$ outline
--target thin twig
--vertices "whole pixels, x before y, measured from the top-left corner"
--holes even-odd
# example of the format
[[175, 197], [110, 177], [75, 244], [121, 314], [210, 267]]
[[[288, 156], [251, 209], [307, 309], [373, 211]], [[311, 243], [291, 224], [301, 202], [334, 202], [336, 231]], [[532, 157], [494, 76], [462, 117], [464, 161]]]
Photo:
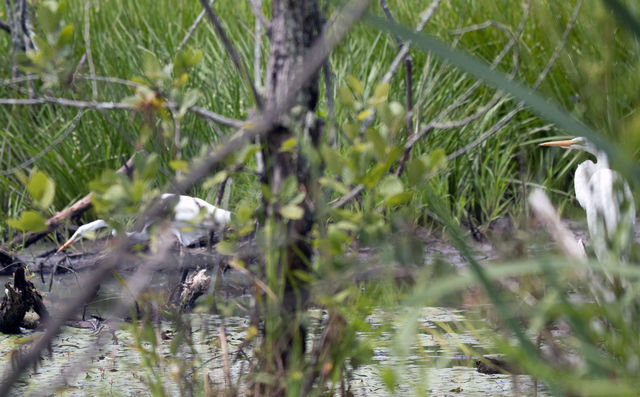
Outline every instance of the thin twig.
[[74, 130], [81, 118], [84, 113], [83, 111], [79, 111], [70, 123], [64, 130], [62, 134], [58, 137], [49, 145], [44, 149], [38, 153], [22, 163], [7, 170], [0, 171], [0, 176], [5, 176], [16, 173], [18, 171], [24, 169], [37, 161], [41, 158], [61, 142]]
[[226, 335], [226, 331], [223, 319], [219, 327], [219, 331], [218, 336], [220, 342], [221, 350], [223, 361], [223, 370], [225, 383], [227, 388], [229, 388], [233, 385], [231, 375], [230, 363], [228, 351], [228, 344]]
[[[0, 98], [0, 105], [29, 106], [45, 104], [57, 105], [67, 107], [85, 109], [91, 109], [100, 111], [105, 110], [136, 110], [135, 106], [119, 102], [100, 102], [72, 100], [64, 98], [44, 96], [43, 97], [27, 99], [7, 98]], [[235, 128], [241, 128], [243, 124], [242, 121], [229, 118], [215, 113], [203, 108], [196, 106], [191, 106], [188, 111], [206, 119], [217, 122], [217, 123]], [[180, 107], [172, 102], [165, 102], [164, 107], [168, 109], [175, 110]]]
[[[389, 82], [391, 78], [396, 71], [400, 63], [408, 53], [410, 46], [410, 41], [406, 41], [402, 46], [402, 47], [394, 59], [391, 65], [383, 77], [381, 82]], [[442, 0], [433, 0], [429, 7], [424, 11], [418, 24], [415, 30], [417, 32], [421, 32], [434, 14], [436, 9]]]
[[[402, 44], [397, 37], [397, 42], [402, 46], [381, 80], [382, 83], [388, 83], [396, 72], [402, 60], [406, 65], [410, 44], [410, 40]], [[421, 32], [434, 14], [436, 9], [442, 0], [433, 0], [427, 9], [422, 14], [421, 19], [415, 29], [416, 32]], [[360, 127], [360, 133], [363, 134], [373, 121], [376, 112], [375, 108], [371, 107], [368, 110], [372, 113], [365, 119]], [[408, 116], [411, 109], [407, 108]], [[411, 126], [408, 131], [408, 134], [411, 130]]]
[[[412, 59], [408, 52], [404, 57], [405, 77], [405, 109], [407, 109], [406, 119], [407, 127], [407, 135], [411, 134], [413, 129], [412, 106], [412, 93], [413, 89], [412, 72]], [[395, 21], [386, 1], [387, 0], [380, 0], [380, 4], [383, 10], [385, 15], [390, 21], [395, 22]], [[402, 47], [403, 43], [400, 38], [394, 35], [398, 47]]]
[[255, 102], [256, 106], [261, 111], [263, 107], [263, 100], [253, 83], [250, 76], [239, 55], [233, 46], [225, 31], [212, 8], [205, 0], [201, 0], [201, 3], [209, 19], [221, 40], [236, 67], [237, 70], [243, 80], [249, 87]]
[[[537, 89], [547, 76], [563, 49], [569, 34], [573, 28], [577, 20], [581, 6], [583, 0], [579, 0], [575, 7], [571, 18], [566, 27], [560, 40], [556, 46], [552, 55], [533, 85], [533, 89]], [[496, 123], [488, 130], [475, 140], [447, 156], [447, 160], [452, 160], [476, 147], [504, 127], [518, 112], [524, 108], [524, 102], [520, 102], [515, 108]]]
[[[205, 15], [205, 10], [202, 10], [188, 30], [185, 36], [179, 44], [177, 48], [176, 49], [176, 53], [179, 53], [181, 50], [191, 38], [197, 27], [201, 22]], [[210, 0], [208, 5], [212, 6], [215, 0]]]
[[[264, 17], [261, 11], [262, 5], [262, 0], [249, 0], [256, 18], [254, 24], [254, 83], [256, 88], [262, 92], [263, 88], [262, 79], [262, 30], [263, 22], [260, 21], [260, 17], [264, 18]], [[264, 165], [263, 150], [257, 150], [255, 154], [256, 169], [261, 176], [264, 171]], [[255, 145], [261, 145], [260, 138], [256, 136]]]
[[[471, 96], [481, 85], [482, 81], [476, 81], [471, 87], [437, 115], [424, 127], [419, 131], [411, 136], [405, 145], [405, 148], [396, 170], [396, 175], [400, 175], [404, 171], [404, 167], [414, 146], [430, 132], [437, 129], [448, 129], [459, 128], [468, 124], [478, 119], [499, 104], [504, 95], [500, 92], [496, 93], [492, 99], [484, 106], [479, 109], [473, 114], [456, 121], [444, 123], [440, 122], [443, 118], [466, 102]], [[519, 26], [513, 35], [509, 29], [503, 25], [490, 23], [481, 24], [474, 27], [471, 31], [479, 29], [479, 26], [495, 26], [510, 36], [509, 40], [505, 46], [492, 63], [490, 68], [494, 69], [497, 67], [512, 48], [514, 49], [514, 67], [510, 75], [511, 79], [515, 77], [519, 68], [519, 53], [516, 44], [518, 39], [524, 30], [531, 6], [530, 0], [524, 10]], [[462, 33], [465, 29], [457, 29]]]
[[262, 12], [262, 0], [248, 0], [249, 3], [252, 9], [252, 11], [255, 17], [257, 22], [265, 28], [268, 35], [271, 29], [271, 24], [266, 18]]
[[11, 34], [11, 29], [10, 25], [2, 20], [0, 20], [0, 29], [3, 30], [8, 33]]
[[[84, 9], [84, 35], [83, 33], [86, 48], [85, 50], [89, 67], [89, 72], [91, 77], [94, 77], [96, 75], [95, 66], [93, 60], [91, 46], [90, 30], [89, 19], [88, 15], [92, 4], [91, 2], [86, 2]], [[92, 94], [92, 99], [95, 103], [98, 99], [98, 92], [97, 81], [94, 79], [91, 80]]]

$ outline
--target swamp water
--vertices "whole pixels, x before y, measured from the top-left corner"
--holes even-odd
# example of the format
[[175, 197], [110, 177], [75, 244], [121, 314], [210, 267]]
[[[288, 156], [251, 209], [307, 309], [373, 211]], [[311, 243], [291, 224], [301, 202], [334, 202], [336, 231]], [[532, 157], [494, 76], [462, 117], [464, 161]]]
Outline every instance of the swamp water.
[[[178, 395], [180, 379], [190, 378], [195, 371], [201, 384], [206, 373], [214, 386], [224, 386], [223, 360], [218, 335], [222, 317], [206, 313], [185, 314], [185, 323], [190, 324], [193, 344], [182, 343], [172, 352], [172, 335], [178, 332], [169, 321], [161, 321], [162, 336], [158, 335], [157, 357], [153, 357], [151, 344], [137, 344], [130, 328], [126, 325], [112, 329], [108, 327], [98, 330], [63, 327], [61, 335], [55, 339], [50, 352], [45, 352], [38, 367], [30, 370], [15, 384], [12, 395], [129, 396], [151, 394], [148, 380], [160, 381], [167, 395]], [[515, 396], [536, 394], [535, 385], [530, 376], [492, 375], [477, 373], [475, 366], [476, 357], [488, 352], [477, 340], [490, 340], [478, 334], [489, 331], [490, 325], [482, 320], [482, 307], [460, 309], [425, 307], [419, 315], [418, 335], [410, 350], [400, 357], [394, 353], [394, 337], [388, 326], [399, 327], [404, 310], [400, 306], [393, 312], [378, 310], [367, 319], [376, 334], [359, 336], [375, 343], [372, 364], [359, 367], [351, 373], [351, 392], [357, 396], [416, 395], [452, 396], [472, 395]], [[36, 275], [31, 280], [46, 297], [47, 307], [54, 316], [57, 308], [75, 294], [88, 272], [57, 274], [49, 293], [49, 275]], [[238, 316], [224, 316], [233, 381], [247, 370], [247, 362], [239, 352], [249, 326], [249, 318], [236, 309]], [[118, 282], [102, 283], [96, 299], [87, 307], [87, 320], [91, 315], [108, 316], [110, 310], [127, 292]], [[29, 338], [38, 338], [39, 332], [26, 331], [21, 335], [0, 335], [0, 375], [11, 365], [11, 353]], [[465, 265], [457, 250], [442, 241], [429, 241], [426, 258], [439, 258], [458, 268]], [[327, 315], [323, 310], [310, 310], [308, 351], [313, 350], [313, 341], [321, 336]], [[149, 284], [149, 290], [166, 290], [167, 275], [156, 275]], [[392, 394], [384, 384], [384, 373], [391, 370], [396, 373], [396, 387]], [[488, 262], [497, 258], [495, 250], [485, 246], [478, 249], [481, 261]], [[229, 298], [227, 306], [249, 305], [245, 298]], [[538, 385], [537, 395], [545, 395], [545, 390]], [[0, 283], [5, 284], [9, 278], [0, 276]], [[251, 347], [244, 352], [250, 354]]]
[[[191, 326], [193, 345], [182, 344], [175, 354], [171, 353], [171, 338], [159, 338], [160, 344], [156, 352], [161, 356], [156, 358], [139, 348], [153, 350], [149, 344], [137, 345], [129, 329], [103, 329], [98, 331], [64, 327], [61, 335], [55, 340], [50, 353], [45, 353], [38, 368], [29, 370], [14, 386], [13, 395], [116, 395], [129, 396], [150, 394], [147, 379], [160, 380], [168, 395], [178, 395], [177, 380], [189, 376], [194, 369], [201, 377], [205, 372], [215, 385], [223, 385], [223, 362], [217, 331], [221, 321], [219, 316], [202, 313], [186, 315]], [[486, 395], [505, 396], [534, 394], [534, 384], [529, 376], [489, 375], [477, 373], [474, 364], [475, 359], [464, 354], [470, 351], [485, 352], [472, 331], [453, 331], [465, 328], [461, 325], [474, 312], [430, 307], [424, 308], [419, 321], [419, 336], [409, 354], [400, 359], [391, 353], [392, 337], [390, 332], [382, 332], [377, 336], [372, 364], [360, 367], [353, 372], [351, 378], [351, 391], [357, 396], [382, 396], [391, 394], [384, 385], [381, 374], [390, 367], [396, 371], [398, 383], [395, 390], [396, 395], [428, 394], [437, 396], [454, 395]], [[224, 317], [233, 379], [248, 367], [245, 360], [236, 358], [249, 324], [248, 317]], [[52, 292], [47, 294], [51, 311], [55, 314], [55, 303], [62, 303], [75, 292], [84, 275], [80, 273], [55, 276]], [[0, 370], [3, 374], [11, 362], [11, 352], [27, 339], [37, 337], [40, 333], [27, 331], [19, 336], [0, 335], [0, 353], [4, 358], [0, 364]], [[96, 301], [87, 310], [88, 314], [106, 313], [108, 307], [118, 300], [122, 289], [120, 284], [102, 285]], [[311, 309], [309, 351], [313, 343], [311, 338], [319, 338], [325, 312]], [[388, 312], [377, 311], [368, 320], [374, 329], [394, 320]], [[40, 291], [48, 291], [49, 278], [34, 277], [32, 281]], [[176, 331], [169, 322], [162, 322], [161, 329], [169, 335]], [[153, 280], [150, 287], [163, 287], [166, 282], [161, 277]], [[151, 374], [148, 365], [142, 365], [147, 360], [158, 360]], [[187, 367], [187, 371], [182, 373], [178, 369]], [[0, 278], [3, 285], [8, 278]], [[538, 396], [545, 391], [539, 390]]]

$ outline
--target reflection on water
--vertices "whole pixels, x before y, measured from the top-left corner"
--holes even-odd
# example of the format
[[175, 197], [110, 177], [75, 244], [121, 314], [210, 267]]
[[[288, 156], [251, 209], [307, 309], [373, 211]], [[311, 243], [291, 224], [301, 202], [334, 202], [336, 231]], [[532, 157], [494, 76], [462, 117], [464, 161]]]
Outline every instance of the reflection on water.
[[[142, 360], [149, 360], [149, 355], [137, 348], [133, 335], [126, 329], [97, 332], [66, 327], [38, 368], [23, 377], [16, 386], [14, 395], [52, 393], [55, 386], [66, 395], [79, 396], [102, 394], [130, 395], [149, 394], [151, 379], [162, 379], [162, 385], [169, 395], [178, 394], [178, 382], [187, 379], [195, 371], [201, 376], [206, 372], [214, 385], [223, 386], [223, 362], [217, 334], [221, 319], [215, 315], [199, 313], [185, 316], [191, 329], [193, 345], [181, 344], [172, 354], [172, 339], [159, 337], [159, 355], [152, 375]], [[475, 323], [473, 329], [481, 328], [470, 312], [429, 307], [420, 312], [418, 326], [420, 331], [413, 349], [401, 359], [393, 353], [393, 333], [385, 329], [376, 335], [373, 364], [360, 367], [352, 373], [352, 392], [358, 396], [381, 396], [391, 394], [382, 381], [382, 372], [391, 370], [395, 372], [397, 381], [395, 392], [399, 395], [429, 392], [433, 395], [494, 395], [499, 396], [532, 395], [534, 391], [532, 379], [526, 376], [488, 375], [478, 373], [473, 366], [474, 359], [468, 353], [482, 354], [485, 350], [472, 330], [465, 331], [461, 324]], [[247, 363], [238, 352], [249, 326], [249, 318], [240, 316], [225, 317], [232, 376], [236, 380], [242, 371], [246, 371]], [[52, 307], [75, 294], [82, 284], [82, 275], [67, 274], [55, 277], [52, 292], [45, 295]], [[103, 284], [95, 301], [89, 308], [88, 313], [106, 314], [108, 306], [119, 299], [124, 290], [121, 285], [114, 281]], [[0, 335], [0, 354], [5, 358], [0, 364], [0, 373], [10, 364], [9, 355], [26, 336], [38, 336], [37, 332], [18, 336]], [[321, 333], [321, 326], [327, 314], [321, 310], [311, 310], [309, 349]], [[396, 313], [377, 311], [367, 319], [374, 330], [399, 319]], [[166, 276], [158, 275], [149, 286], [161, 290], [166, 283]], [[165, 334], [175, 336], [177, 330], [168, 322], [162, 322], [161, 327]], [[41, 291], [47, 291], [49, 279], [41, 280], [37, 277], [32, 280]], [[178, 373], [177, 368], [191, 368], [187, 373]], [[142, 343], [142, 348], [152, 352], [151, 345]], [[250, 354], [250, 349], [245, 349], [243, 354]]]

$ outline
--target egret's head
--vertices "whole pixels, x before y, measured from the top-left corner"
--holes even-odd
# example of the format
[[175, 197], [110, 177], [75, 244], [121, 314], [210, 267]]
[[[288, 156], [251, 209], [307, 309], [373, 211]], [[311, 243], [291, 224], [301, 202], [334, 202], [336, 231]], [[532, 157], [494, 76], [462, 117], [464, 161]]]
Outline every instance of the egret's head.
[[595, 154], [596, 150], [595, 146], [589, 141], [583, 137], [577, 137], [572, 139], [567, 140], [553, 141], [542, 143], [541, 142], [540, 146], [553, 146], [571, 149], [583, 150], [584, 151]]

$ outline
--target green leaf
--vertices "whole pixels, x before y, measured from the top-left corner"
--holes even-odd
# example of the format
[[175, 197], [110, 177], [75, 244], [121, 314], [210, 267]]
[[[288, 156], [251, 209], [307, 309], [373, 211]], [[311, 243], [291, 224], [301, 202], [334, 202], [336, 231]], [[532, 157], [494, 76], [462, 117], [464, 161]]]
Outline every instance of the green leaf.
[[427, 179], [426, 176], [427, 167], [425, 163], [421, 158], [415, 158], [407, 162], [406, 167], [406, 171], [409, 185], [413, 187], [419, 184]]
[[279, 149], [279, 152], [283, 153], [284, 152], [292, 152], [295, 147], [296, 147], [297, 143], [297, 138], [296, 140], [295, 136], [284, 141], [281, 145]]
[[222, 183], [228, 176], [228, 172], [225, 170], [223, 170], [218, 172], [214, 175], [212, 177], [208, 178], [203, 182], [202, 187], [207, 190], [212, 188], [220, 183]]
[[357, 121], [353, 121], [355, 122], [346, 122], [343, 126], [343, 131], [348, 138], [353, 141], [359, 136], [359, 134], [361, 123]]
[[294, 220], [301, 219], [304, 213], [303, 209], [300, 207], [296, 205], [286, 205], [280, 208], [280, 214], [285, 218]]
[[146, 159], [143, 167], [141, 176], [143, 180], [147, 180], [152, 179], [156, 177], [160, 166], [160, 157], [155, 153], [151, 153]]
[[373, 143], [374, 151], [379, 160], [385, 157], [387, 146], [386, 142], [377, 130], [373, 128], [367, 128], [366, 135], [367, 139]]
[[55, 32], [60, 21], [61, 16], [59, 10], [59, 3], [51, 0], [47, 0], [42, 2], [38, 8], [37, 16], [38, 22], [38, 26], [46, 32], [51, 33]]
[[389, 197], [384, 200], [384, 204], [390, 206], [403, 204], [410, 201], [413, 196], [413, 193], [409, 191], [403, 191], [403, 192], [393, 195]]
[[341, 101], [345, 106], [349, 108], [353, 108], [355, 101], [355, 99], [351, 91], [346, 87], [339, 87], [338, 89], [338, 93]]
[[203, 52], [200, 50], [194, 50], [188, 47], [177, 54], [175, 60], [174, 59], [173, 72], [174, 76], [182, 76], [190, 68], [194, 66], [201, 60], [203, 56]]
[[349, 192], [349, 190], [346, 185], [338, 181], [333, 179], [333, 178], [322, 177], [319, 179], [319, 183], [323, 186], [327, 187], [343, 195]]
[[393, 393], [395, 390], [397, 381], [397, 377], [393, 368], [389, 367], [384, 367], [382, 370], [382, 380], [387, 389], [388, 390]]
[[361, 180], [360, 183], [365, 184], [369, 188], [373, 188], [379, 183], [381, 178], [385, 175], [388, 169], [387, 164], [377, 164], [374, 168], [367, 173]]
[[31, 176], [27, 185], [27, 189], [34, 201], [34, 202], [38, 208], [45, 209], [51, 205], [55, 195], [55, 183], [47, 175], [40, 171], [37, 171]]
[[181, 171], [183, 172], [188, 170], [188, 162], [184, 160], [173, 160], [169, 162], [169, 167], [175, 171]]
[[369, 101], [370, 106], [375, 106], [385, 102], [387, 99], [390, 89], [389, 83], [380, 83], [375, 87], [373, 97]]
[[153, 79], [157, 79], [162, 77], [162, 67], [155, 54], [145, 49], [142, 53], [142, 58], [143, 68], [145, 75]]
[[234, 243], [227, 241], [219, 241], [221, 242], [217, 243], [215, 247], [217, 252], [224, 255], [233, 255], [236, 253], [237, 249], [236, 245]]
[[327, 166], [330, 170], [336, 174], [340, 174], [344, 166], [345, 161], [341, 154], [327, 145], [323, 145], [320, 150], [323, 158]]
[[9, 225], [13, 227], [22, 231], [41, 232], [47, 230], [45, 220], [38, 212], [34, 211], [24, 211], [19, 219], [10, 219], [7, 221]]
[[56, 43], [56, 50], [60, 50], [65, 46], [70, 43], [73, 37], [74, 27], [72, 24], [68, 24], [61, 30]]
[[252, 144], [250, 145], [245, 145], [239, 152], [236, 156], [235, 164], [242, 165], [246, 164], [260, 149], [260, 145]]
[[443, 148], [438, 148], [433, 151], [429, 154], [427, 166], [431, 175], [446, 165], [447, 159], [446, 153]]
[[370, 109], [366, 109], [362, 111], [357, 115], [357, 119], [361, 121], [366, 119], [372, 115], [373, 113], [374, 112]]
[[185, 94], [180, 105], [180, 108], [178, 113], [178, 117], [182, 117], [191, 106], [195, 105], [200, 97], [200, 92], [196, 89], [189, 89]]
[[295, 205], [299, 204], [303, 201], [305, 197], [305, 193], [301, 192], [300, 192], [290, 200], [288, 204], [291, 205]]
[[361, 82], [355, 77], [352, 75], [347, 75], [346, 80], [347, 84], [356, 95], [361, 96], [363, 95], [363, 86]]
[[380, 183], [378, 187], [378, 192], [386, 199], [401, 193], [404, 191], [404, 187], [400, 179], [394, 175], [387, 175]]

